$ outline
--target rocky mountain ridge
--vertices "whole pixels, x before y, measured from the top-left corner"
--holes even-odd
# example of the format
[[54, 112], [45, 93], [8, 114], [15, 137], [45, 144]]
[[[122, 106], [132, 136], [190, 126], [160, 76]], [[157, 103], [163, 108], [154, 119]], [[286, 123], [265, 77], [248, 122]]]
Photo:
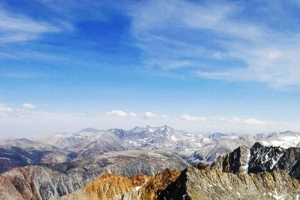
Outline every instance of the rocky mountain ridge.
[[158, 199], [163, 200], [203, 200], [214, 199], [218, 200], [244, 199], [288, 199], [298, 199], [300, 195], [299, 191], [300, 187], [299, 181], [291, 177], [284, 171], [280, 170], [276, 170], [272, 172], [265, 172], [253, 174], [235, 174], [222, 172], [214, 169], [210, 170], [200, 170], [194, 167], [189, 167], [183, 171], [177, 180], [169, 185], [159, 196]]
[[25, 138], [0, 140], [0, 174], [15, 167], [21, 167], [34, 164], [55, 164], [79, 161], [83, 159], [93, 159], [100, 155], [110, 152], [116, 151], [137, 150], [149, 151], [155, 150], [166, 151], [177, 154], [188, 163], [195, 164], [199, 162], [210, 163], [214, 162], [219, 156], [229, 153], [239, 146], [245, 145], [250, 148], [255, 142], [259, 141], [264, 145], [279, 145], [286, 148], [291, 147], [296, 147], [300, 141], [300, 133], [290, 131], [279, 133], [249, 135], [227, 134], [220, 133], [206, 134], [197, 134], [178, 131], [167, 126], [155, 127], [148, 126], [144, 128], [136, 127], [131, 130], [116, 129], [100, 130], [90, 128], [84, 129], [76, 133], [55, 133], [38, 137], [31, 140]]
[[231, 173], [235, 174], [240, 173], [249, 174], [247, 173], [270, 172], [277, 170], [283, 170], [290, 175], [297, 179], [300, 179], [300, 164], [299, 166], [300, 158], [300, 148], [292, 147], [286, 149], [279, 147], [268, 146], [264, 146], [259, 143], [255, 143], [251, 148], [245, 147], [247, 146], [242, 146], [236, 149], [231, 153], [220, 157], [212, 164], [212, 168], [216, 169], [223, 172]]

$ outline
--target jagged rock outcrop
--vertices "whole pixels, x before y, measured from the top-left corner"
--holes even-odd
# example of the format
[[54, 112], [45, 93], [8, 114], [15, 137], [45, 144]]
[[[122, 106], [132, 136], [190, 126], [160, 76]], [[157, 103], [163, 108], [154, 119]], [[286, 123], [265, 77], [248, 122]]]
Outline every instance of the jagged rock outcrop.
[[300, 148], [290, 148], [286, 150], [282, 155], [275, 166], [274, 169], [282, 169], [288, 171], [289, 174], [294, 177], [300, 180]]
[[266, 172], [254, 174], [235, 174], [222, 172], [218, 170], [200, 170], [195, 167], [189, 167], [183, 171], [177, 180], [169, 185], [159, 196], [158, 199], [163, 200], [205, 200], [212, 199], [219, 200], [246, 199], [298, 199], [300, 196], [300, 182], [288, 175], [285, 171], [279, 170], [271, 172]]
[[259, 143], [255, 143], [250, 149], [250, 158], [248, 162], [249, 167], [248, 168], [248, 172], [250, 173], [263, 172], [268, 171], [272, 171], [278, 162], [279, 160], [286, 150], [286, 149], [280, 147], [268, 146], [264, 146]]
[[180, 173], [177, 170], [171, 171], [168, 169], [154, 176], [138, 175], [134, 177], [130, 178], [115, 175], [111, 174], [107, 174], [86, 185], [85, 187], [78, 190], [68, 195], [58, 198], [61, 200], [120, 200], [118, 199], [127, 200], [152, 200], [157, 199], [157, 194], [168, 186], [172, 182], [176, 180]]
[[[300, 157], [300, 149], [296, 148], [282, 149], [284, 148], [269, 146], [271, 147], [261, 145], [260, 143], [256, 143], [250, 148], [245, 146], [241, 146], [236, 149], [231, 153], [220, 157], [212, 164], [212, 168], [219, 170], [223, 172], [238, 173], [249, 173], [266, 172], [270, 172], [276, 169], [281, 169], [285, 170], [289, 172], [295, 171], [297, 167], [294, 165], [292, 171], [290, 169], [292, 165], [295, 164]], [[293, 176], [296, 178], [298, 176]]]
[[234, 173], [248, 173], [248, 162], [250, 158], [250, 151], [248, 147], [244, 146], [240, 146], [232, 152], [224, 156], [220, 156], [211, 166], [216, 169], [223, 172]]

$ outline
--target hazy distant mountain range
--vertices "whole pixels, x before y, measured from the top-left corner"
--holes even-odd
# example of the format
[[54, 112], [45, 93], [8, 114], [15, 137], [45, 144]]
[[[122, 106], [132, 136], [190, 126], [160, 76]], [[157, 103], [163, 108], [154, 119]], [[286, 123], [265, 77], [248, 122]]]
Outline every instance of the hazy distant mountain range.
[[250, 147], [256, 142], [266, 145], [280, 146], [284, 148], [293, 147], [298, 147], [300, 143], [300, 133], [293, 132], [289, 131], [280, 133], [260, 134], [247, 135], [229, 134], [216, 133], [210, 134], [196, 134], [175, 130], [167, 126], [155, 127], [146, 126], [146, 128], [136, 127], [131, 130], [116, 129], [102, 130], [98, 130], [90, 128], [84, 129], [77, 133], [55, 133], [31, 139], [12, 139], [0, 140], [0, 173], [4, 172], [15, 167], [20, 167], [35, 164], [53, 164], [71, 162], [75, 162], [82, 159], [94, 159], [99, 156], [109, 152], [130, 150], [151, 151], [162, 151], [179, 156], [187, 163], [196, 165], [199, 161], [209, 163], [213, 162], [218, 156], [223, 155], [232, 151], [239, 146], [244, 145]]
[[[168, 168], [172, 170], [176, 169], [181, 171], [190, 165], [194, 165], [200, 162], [212, 164], [211, 168], [221, 173], [244, 174], [252, 173], [269, 172], [276, 170], [282, 170], [299, 180], [300, 152], [298, 148], [300, 141], [300, 133], [290, 131], [279, 133], [245, 135], [217, 133], [209, 134], [198, 134], [175, 130], [167, 126], [155, 127], [148, 126], [144, 128], [136, 127], [132, 130], [112, 129], [107, 130], [85, 129], [77, 133], [55, 133], [31, 139], [8, 139], [0, 141], [0, 173], [0, 193], [3, 199], [56, 199], [61, 196], [68, 194], [86, 185], [100, 176], [108, 173], [126, 177], [131, 177], [141, 174], [152, 176]], [[157, 197], [158, 193], [152, 191], [151, 195]], [[166, 195], [171, 198], [172, 190]]]

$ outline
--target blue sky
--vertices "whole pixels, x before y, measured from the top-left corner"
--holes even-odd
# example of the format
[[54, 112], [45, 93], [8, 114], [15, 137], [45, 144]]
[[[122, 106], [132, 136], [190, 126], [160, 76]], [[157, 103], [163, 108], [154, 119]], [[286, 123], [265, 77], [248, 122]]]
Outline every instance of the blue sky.
[[133, 127], [150, 125], [155, 126], [166, 124], [175, 128], [189, 131], [210, 132], [218, 131], [227, 132], [254, 133], [291, 130], [300, 131], [299, 108], [300, 90], [300, 0], [276, 1], [262, 1], [258, 0], [244, 1], [215, 1], [177, 0], [171, 1], [157, 0], [125, 1], [93, 1], [89, 0], [75, 1], [43, 0], [3, 0], [0, 4], [0, 138], [33, 136], [58, 131], [77, 131], [88, 126], [101, 129], [117, 127], [128, 129]]

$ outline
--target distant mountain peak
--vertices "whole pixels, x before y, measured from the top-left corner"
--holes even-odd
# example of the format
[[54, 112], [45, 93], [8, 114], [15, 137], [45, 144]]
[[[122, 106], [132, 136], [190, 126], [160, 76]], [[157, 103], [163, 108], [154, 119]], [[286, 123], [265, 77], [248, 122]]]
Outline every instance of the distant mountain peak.
[[83, 132], [87, 132], [98, 133], [100, 130], [92, 128], [88, 127], [90, 128], [81, 129], [83, 130], [79, 131], [79, 133]]

